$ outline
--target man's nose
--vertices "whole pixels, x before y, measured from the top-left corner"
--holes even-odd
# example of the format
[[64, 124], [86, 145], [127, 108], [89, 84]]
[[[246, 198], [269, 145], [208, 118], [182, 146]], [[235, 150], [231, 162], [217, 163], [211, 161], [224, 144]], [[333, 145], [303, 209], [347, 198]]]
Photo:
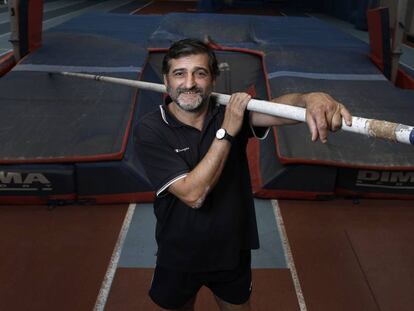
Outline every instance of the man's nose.
[[186, 76], [185, 85], [186, 88], [189, 89], [190, 89], [195, 86], [195, 80], [194, 75], [190, 74]]

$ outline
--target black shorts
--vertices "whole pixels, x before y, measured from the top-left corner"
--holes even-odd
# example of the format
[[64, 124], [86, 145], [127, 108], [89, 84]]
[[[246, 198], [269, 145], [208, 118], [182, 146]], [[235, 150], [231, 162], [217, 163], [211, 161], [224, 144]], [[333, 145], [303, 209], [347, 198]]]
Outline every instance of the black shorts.
[[249, 300], [252, 287], [251, 274], [251, 250], [241, 252], [239, 264], [235, 269], [231, 270], [212, 272], [199, 272], [193, 273], [171, 270], [158, 266], [155, 269], [149, 295], [156, 304], [165, 309], [176, 309], [183, 306], [194, 297], [202, 286], [206, 286], [218, 297], [226, 302], [238, 305], [243, 304]]

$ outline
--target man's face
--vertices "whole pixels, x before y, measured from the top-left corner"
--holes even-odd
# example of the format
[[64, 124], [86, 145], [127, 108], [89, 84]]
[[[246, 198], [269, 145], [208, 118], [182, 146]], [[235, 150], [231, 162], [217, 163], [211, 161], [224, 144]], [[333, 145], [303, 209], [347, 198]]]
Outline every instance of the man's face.
[[194, 54], [170, 60], [170, 69], [168, 74], [164, 75], [164, 82], [167, 88], [167, 91], [172, 100], [183, 110], [189, 112], [195, 112], [200, 111], [203, 106], [208, 103], [208, 99], [214, 85], [214, 83], [208, 64], [208, 54]]

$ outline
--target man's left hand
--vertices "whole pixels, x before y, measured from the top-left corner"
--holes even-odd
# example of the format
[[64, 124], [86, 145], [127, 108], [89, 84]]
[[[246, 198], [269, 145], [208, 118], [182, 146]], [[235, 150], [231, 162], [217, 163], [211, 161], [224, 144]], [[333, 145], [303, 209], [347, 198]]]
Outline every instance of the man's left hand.
[[335, 100], [329, 94], [318, 92], [313, 93], [303, 94], [302, 96], [305, 102], [306, 112], [306, 120], [312, 136], [312, 141], [316, 141], [319, 137], [322, 143], [326, 143], [327, 139], [328, 131], [336, 131], [342, 127], [342, 118], [344, 118], [345, 122], [348, 126], [352, 126], [352, 117], [349, 111], [345, 107], [345, 106]]

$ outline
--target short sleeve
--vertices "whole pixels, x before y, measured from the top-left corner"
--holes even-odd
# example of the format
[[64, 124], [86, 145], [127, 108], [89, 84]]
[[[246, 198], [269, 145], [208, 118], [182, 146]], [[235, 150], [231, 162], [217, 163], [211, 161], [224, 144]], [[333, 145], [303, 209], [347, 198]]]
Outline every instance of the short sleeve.
[[133, 132], [134, 138], [134, 148], [139, 160], [141, 163], [158, 196], [162, 195], [169, 186], [176, 181], [186, 176], [190, 170], [187, 164], [174, 150], [170, 145], [165, 137], [156, 128], [152, 128], [146, 124], [141, 124], [136, 125]]

